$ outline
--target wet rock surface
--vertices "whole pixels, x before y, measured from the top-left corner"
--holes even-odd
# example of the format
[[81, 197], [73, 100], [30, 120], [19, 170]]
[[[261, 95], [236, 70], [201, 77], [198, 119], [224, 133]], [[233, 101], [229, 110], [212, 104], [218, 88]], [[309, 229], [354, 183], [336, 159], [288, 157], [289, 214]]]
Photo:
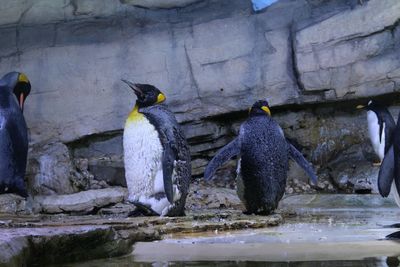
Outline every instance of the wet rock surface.
[[233, 209], [244, 210], [244, 207], [241, 202], [236, 193], [236, 189], [232, 189], [228, 187], [221, 187], [220, 185], [213, 183], [206, 183], [200, 180], [195, 180], [190, 186], [190, 190], [187, 198], [186, 205], [186, 210], [195, 210], [199, 211], [210, 208], [213, 209]]
[[[382, 227], [397, 222], [400, 211], [391, 198], [384, 199], [377, 195], [345, 195], [312, 194], [285, 196], [276, 214], [269, 216], [251, 216], [242, 214], [240, 210], [226, 209], [204, 209], [200, 211], [188, 211], [187, 216], [174, 218], [146, 217], [131, 217], [111, 215], [89, 215], [84, 216], [58, 215], [0, 215], [0, 266], [44, 265], [54, 263], [81, 261], [98, 258], [105, 258], [127, 254], [133, 250], [134, 260], [129, 256], [109, 261], [115, 263], [123, 261], [135, 262], [139, 261], [150, 262], [178, 260], [185, 253], [187, 261], [194, 260], [207, 251], [207, 245], [211, 249], [208, 253], [210, 259], [222, 259], [235, 257], [265, 259], [267, 252], [269, 259], [282, 260], [274, 250], [287, 251], [287, 256], [292, 260], [298, 260], [305, 252], [305, 248], [315, 247], [307, 252], [310, 257], [334, 259], [345, 257], [356, 260], [364, 254], [389, 256], [398, 252], [393, 244], [378, 240], [396, 229]], [[324, 251], [337, 246], [345, 248], [334, 255]], [[233, 252], [239, 250], [233, 255], [225, 249], [230, 245]], [[141, 243], [155, 240], [163, 240], [158, 243]], [[158, 249], [166, 253], [148, 253]], [[254, 252], [249, 255], [249, 248]], [[192, 245], [196, 253], [191, 250]]]
[[279, 215], [273, 215], [264, 217], [243, 215], [240, 211], [226, 210], [214, 211], [210, 210], [202, 213], [192, 213], [185, 217], [173, 218], [146, 217], [128, 218], [119, 218], [107, 216], [70, 216], [66, 215], [38, 216], [22, 216], [0, 215], [0, 247], [6, 248], [0, 252], [0, 266], [42, 265], [48, 263], [80, 261], [91, 259], [117, 256], [129, 253], [132, 249], [132, 244], [139, 241], [148, 241], [161, 239], [163, 235], [177, 233], [198, 233], [202, 232], [260, 228], [279, 225], [283, 218]]

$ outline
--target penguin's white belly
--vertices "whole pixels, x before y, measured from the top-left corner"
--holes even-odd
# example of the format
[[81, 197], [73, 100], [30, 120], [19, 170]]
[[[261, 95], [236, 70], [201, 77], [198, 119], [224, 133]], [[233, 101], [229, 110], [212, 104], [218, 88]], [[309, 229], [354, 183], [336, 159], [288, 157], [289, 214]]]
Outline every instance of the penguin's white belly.
[[165, 193], [164, 189], [162, 167], [162, 157], [163, 149], [157, 131], [153, 125], [143, 116], [139, 119], [127, 121], [124, 131], [123, 139], [125, 174], [129, 195], [129, 201], [135, 202], [139, 202], [149, 207], [160, 215], [165, 215], [170, 208], [170, 204], [165, 195], [160, 196], [156, 196], [157, 193]]
[[382, 138], [380, 138], [380, 134], [379, 127], [378, 119], [374, 111], [367, 111], [368, 126], [370, 139], [375, 153], [377, 154], [381, 161], [382, 161], [384, 157], [385, 147], [385, 123], [383, 123]]
[[391, 191], [390, 191], [394, 198], [396, 203], [398, 206], [399, 208], [400, 206], [400, 197], [398, 192], [394, 181], [393, 180], [391, 187]]

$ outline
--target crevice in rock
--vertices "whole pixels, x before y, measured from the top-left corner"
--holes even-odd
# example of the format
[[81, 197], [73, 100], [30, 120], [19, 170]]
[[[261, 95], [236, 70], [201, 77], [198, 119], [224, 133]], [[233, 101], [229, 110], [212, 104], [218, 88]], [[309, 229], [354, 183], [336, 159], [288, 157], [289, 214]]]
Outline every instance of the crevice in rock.
[[201, 2], [205, 0], [200, 0], [194, 1], [185, 5], [180, 6], [162, 7], [148, 7], [143, 5], [137, 4], [132, 4], [128, 3], [131, 1], [127, 0], [119, 0], [120, 3], [124, 5], [131, 6], [142, 9], [147, 10], [170, 10], [186, 8], [187, 7], [192, 6]]
[[198, 83], [194, 75], [192, 63], [189, 56], [186, 45], [185, 43], [184, 48], [185, 54], [187, 62], [189, 69], [190, 78], [194, 86], [194, 88], [196, 91], [197, 96], [201, 101], [201, 97]]
[[295, 34], [292, 26], [290, 31], [289, 29], [289, 36], [291, 61], [292, 62], [288, 63], [292, 65], [292, 72], [298, 88], [300, 90], [300, 94], [305, 91], [305, 89], [304, 85], [301, 80], [300, 73], [297, 67], [297, 63], [295, 45]]
[[107, 140], [113, 138], [122, 134], [123, 130], [115, 130], [111, 131], [103, 132], [84, 136], [76, 140], [69, 142], [65, 144], [71, 149], [78, 148], [76, 147], [88, 146], [89, 144], [93, 142], [97, 142]]

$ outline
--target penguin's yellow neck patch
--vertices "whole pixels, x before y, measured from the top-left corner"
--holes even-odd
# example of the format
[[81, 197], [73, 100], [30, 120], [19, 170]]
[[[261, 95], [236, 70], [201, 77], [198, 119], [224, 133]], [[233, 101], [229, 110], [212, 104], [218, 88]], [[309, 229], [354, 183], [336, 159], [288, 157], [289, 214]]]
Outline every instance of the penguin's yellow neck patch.
[[133, 109], [128, 116], [126, 123], [127, 121], [127, 123], [137, 121], [143, 119], [144, 115], [138, 111], [139, 108], [137, 104], [136, 104]]

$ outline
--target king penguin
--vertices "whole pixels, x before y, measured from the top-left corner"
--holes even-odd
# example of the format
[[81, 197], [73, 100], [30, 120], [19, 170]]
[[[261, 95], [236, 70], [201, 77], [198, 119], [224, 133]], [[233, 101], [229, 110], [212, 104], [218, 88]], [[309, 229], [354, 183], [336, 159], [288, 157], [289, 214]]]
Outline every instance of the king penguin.
[[392, 141], [393, 134], [396, 124], [392, 116], [386, 107], [374, 100], [370, 100], [366, 106], [360, 105], [356, 107], [359, 109], [367, 109], [367, 116], [369, 136], [375, 153], [376, 153], [381, 161], [383, 160], [384, 156], [388, 150]]
[[239, 136], [217, 152], [213, 159], [207, 165], [204, 176], [206, 180], [210, 180], [218, 168], [225, 162], [237, 155], [241, 156], [238, 162], [237, 179], [237, 193], [246, 208], [245, 213], [267, 215], [273, 212], [277, 207], [285, 191], [289, 158], [294, 159], [306, 172], [310, 176], [312, 183], [317, 184], [317, 178], [311, 165], [295, 147], [286, 140], [283, 131], [277, 123], [272, 118], [268, 102], [265, 100], [258, 100], [251, 108], [249, 112], [249, 118], [240, 126]]
[[25, 100], [30, 93], [31, 87], [29, 80], [25, 74], [17, 72], [11, 72], [0, 78], [0, 193], [15, 193], [24, 197], [28, 196], [24, 180], [26, 169], [28, 146], [28, 139], [27, 126], [23, 114], [23, 108]]
[[[366, 106], [360, 105], [356, 107], [359, 109], [367, 109], [367, 116], [369, 136], [375, 153], [377, 154], [381, 162], [380, 171], [378, 177], [378, 189], [382, 197], [387, 197], [391, 191], [398, 206], [400, 207], [400, 198], [395, 183], [394, 176], [391, 174], [394, 169], [393, 161], [394, 159], [394, 151], [392, 145], [396, 136], [396, 123], [388, 109], [384, 106], [374, 100], [370, 100]], [[400, 128], [397, 132], [400, 133]], [[386, 158], [384, 165], [384, 158]]]
[[[393, 138], [390, 146], [387, 152], [384, 157], [379, 171], [378, 178], [378, 186], [379, 192], [382, 197], [387, 197], [391, 192], [394, 197], [397, 205], [400, 207], [400, 198], [399, 194], [400, 190], [400, 114], [399, 112], [397, 123], [393, 133]], [[386, 237], [392, 239], [400, 239], [400, 231], [391, 234]], [[398, 228], [400, 224], [395, 224], [394, 227]]]
[[191, 175], [191, 165], [189, 148], [183, 132], [174, 115], [163, 103], [167, 97], [158, 89], [150, 84], [136, 84], [123, 80], [133, 90], [137, 97], [136, 104], [126, 120], [123, 136], [123, 142], [125, 173], [129, 195], [129, 201], [133, 203], [140, 209], [146, 210], [146, 214], [150, 215], [173, 216], [183, 216], [185, 203], [188, 192]]

